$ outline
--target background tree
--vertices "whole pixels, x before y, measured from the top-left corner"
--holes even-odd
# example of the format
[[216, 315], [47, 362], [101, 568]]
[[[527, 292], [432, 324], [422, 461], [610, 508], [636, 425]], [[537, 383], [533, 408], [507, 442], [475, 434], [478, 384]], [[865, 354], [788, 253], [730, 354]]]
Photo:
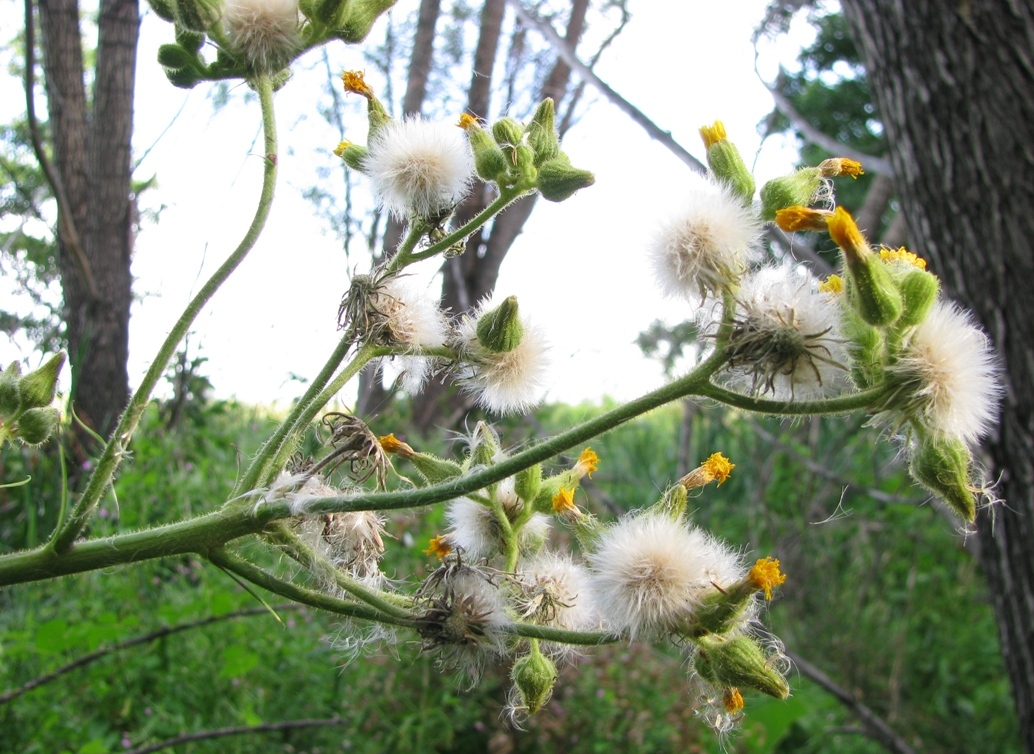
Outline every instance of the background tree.
[[[34, 146], [58, 205], [58, 266], [64, 298], [62, 314], [72, 370], [72, 395], [79, 417], [102, 433], [111, 427], [126, 404], [129, 391], [127, 369], [134, 212], [131, 184], [131, 136], [139, 13], [137, 0], [100, 0], [93, 70], [87, 78], [80, 10], [77, 0], [41, 0], [38, 4], [53, 161], [48, 160], [39, 133], [33, 133]], [[30, 125], [35, 127], [34, 94], [34, 16], [31, 2], [26, 3], [26, 89]]]
[[1027, 751], [1034, 751], [1034, 557], [1029, 546], [1034, 539], [1034, 395], [1031, 376], [1034, 309], [1027, 285], [1034, 271], [1034, 127], [1034, 68], [1029, 57], [1034, 31], [1034, 10], [1027, 4], [1001, 1], [947, 5], [926, 0], [907, 4], [894, 0], [843, 0], [844, 13], [868, 74], [878, 113], [885, 130], [910, 239], [920, 255], [929, 259], [953, 295], [976, 312], [1001, 353], [1007, 387], [999, 431], [987, 444], [991, 479], [999, 482], [998, 493], [1006, 503], [981, 512], [977, 523], [982, 563], [994, 602], [1001, 641]]

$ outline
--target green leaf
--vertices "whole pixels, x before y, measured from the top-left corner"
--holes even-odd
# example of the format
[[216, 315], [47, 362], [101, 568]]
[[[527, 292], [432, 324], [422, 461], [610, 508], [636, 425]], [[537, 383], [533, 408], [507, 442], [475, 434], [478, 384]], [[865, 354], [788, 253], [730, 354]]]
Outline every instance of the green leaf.
[[64, 651], [68, 646], [67, 633], [70, 627], [66, 621], [59, 619], [55, 619], [40, 625], [36, 630], [35, 643], [37, 650], [42, 654], [51, 654]]
[[229, 646], [222, 652], [223, 665], [219, 672], [219, 678], [234, 678], [242, 676], [254, 669], [259, 663], [260, 659], [258, 655], [244, 647], [238, 646]]

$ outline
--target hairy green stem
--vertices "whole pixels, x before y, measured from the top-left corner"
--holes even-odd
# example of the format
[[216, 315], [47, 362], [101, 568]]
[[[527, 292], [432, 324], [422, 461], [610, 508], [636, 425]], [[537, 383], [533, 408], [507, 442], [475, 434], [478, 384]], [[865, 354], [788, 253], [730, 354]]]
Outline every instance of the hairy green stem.
[[349, 617], [400, 626], [411, 626], [410, 620], [386, 614], [368, 605], [344, 600], [291, 583], [274, 576], [263, 569], [229, 552], [223, 548], [217, 548], [207, 553], [207, 559], [215, 565], [267, 590], [295, 601]]
[[254, 84], [260, 99], [265, 140], [265, 169], [259, 202], [252, 222], [240, 244], [189, 303], [162, 345], [106, 445], [83, 494], [68, 520], [56, 530], [48, 546], [58, 553], [66, 553], [84, 529], [124, 457], [130, 440], [148, 403], [152, 391], [160, 379], [178, 344], [186, 334], [198, 314], [237, 267], [256, 243], [268, 217], [274, 194], [278, 156], [272, 85], [267, 77], [262, 77]]

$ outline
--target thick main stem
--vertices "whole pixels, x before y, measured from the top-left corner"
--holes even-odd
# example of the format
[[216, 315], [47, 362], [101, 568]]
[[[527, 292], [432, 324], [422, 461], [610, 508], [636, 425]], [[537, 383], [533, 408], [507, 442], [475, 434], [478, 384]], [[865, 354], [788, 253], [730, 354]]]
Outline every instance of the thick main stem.
[[80, 501], [67, 522], [61, 522], [48, 546], [56, 553], [66, 553], [84, 529], [123, 459], [126, 449], [150, 398], [151, 392], [162, 376], [179, 343], [186, 335], [195, 318], [242, 261], [258, 240], [269, 214], [274, 194], [278, 160], [272, 84], [264, 75], [256, 83], [261, 105], [265, 142], [265, 167], [260, 200], [250, 227], [239, 245], [190, 302], [162, 345], [105, 447]]

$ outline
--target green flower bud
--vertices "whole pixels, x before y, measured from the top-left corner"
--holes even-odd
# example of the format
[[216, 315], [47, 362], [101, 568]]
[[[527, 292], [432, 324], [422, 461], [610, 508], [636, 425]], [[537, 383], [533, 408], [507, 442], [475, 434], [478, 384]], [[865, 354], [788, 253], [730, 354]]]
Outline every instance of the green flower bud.
[[166, 68], [175, 70], [193, 67], [197, 61], [195, 54], [185, 49], [178, 44], [164, 44], [159, 47], [157, 57], [159, 64]]
[[205, 34], [192, 31], [176, 26], [175, 29], [175, 38], [177, 43], [183, 48], [196, 57], [203, 46], [206, 38]]
[[527, 504], [533, 503], [542, 487], [542, 469], [541, 464], [536, 464], [519, 472], [515, 476], [515, 491], [519, 498]]
[[42, 408], [50, 405], [55, 398], [58, 378], [66, 357], [65, 352], [59, 352], [52, 357], [38, 369], [23, 376], [19, 379], [20, 405], [22, 409]]
[[148, 3], [158, 17], [168, 22], [174, 22], [176, 17], [175, 14], [176, 5], [174, 0], [148, 0]]
[[349, 10], [348, 6], [349, 0], [316, 0], [310, 3], [303, 12], [307, 17], [329, 29], [337, 30], [343, 26], [346, 20]]
[[550, 98], [546, 98], [538, 106], [526, 130], [528, 137], [528, 144], [535, 152], [534, 163], [538, 168], [544, 163], [560, 155], [560, 143], [555, 124], [555, 110], [554, 101]]
[[862, 389], [873, 387], [882, 380], [886, 361], [886, 348], [885, 339], [880, 329], [868, 325], [850, 306], [843, 309], [842, 332], [849, 342], [849, 351], [851, 355], [851, 377], [856, 386]]
[[817, 168], [804, 168], [789, 175], [780, 177], [769, 181], [763, 186], [760, 193], [763, 217], [770, 221], [774, 220], [778, 211], [789, 207], [800, 206], [806, 206], [811, 203], [812, 198], [822, 183], [821, 171]]
[[167, 78], [174, 86], [184, 89], [192, 89], [202, 78], [192, 67], [176, 69], [165, 68], [164, 72]]
[[705, 126], [700, 129], [707, 153], [707, 160], [712, 174], [719, 180], [726, 183], [747, 203], [752, 202], [755, 190], [755, 180], [747, 168], [737, 148], [727, 139], [724, 124], [720, 121], [716, 121], [712, 126]]
[[349, 0], [342, 19], [335, 35], [347, 43], [356, 43], [365, 39], [374, 24], [381, 15], [395, 4], [396, 0]]
[[334, 151], [345, 163], [351, 169], [361, 172], [365, 172], [365, 161], [368, 156], [369, 152], [367, 147], [346, 141], [342, 141]]
[[901, 294], [904, 306], [902, 314], [894, 324], [899, 328], [911, 327], [922, 323], [930, 312], [937, 300], [940, 289], [940, 281], [935, 275], [920, 269], [913, 269], [904, 273], [897, 281], [898, 288]]
[[539, 651], [537, 643], [533, 643], [531, 653], [520, 658], [513, 665], [511, 676], [519, 693], [522, 706], [527, 708], [530, 714], [536, 714], [550, 698], [557, 678], [557, 669], [553, 661]]
[[538, 189], [543, 198], [549, 201], [557, 202], [564, 201], [580, 189], [593, 185], [596, 177], [589, 171], [573, 168], [567, 156], [562, 153], [556, 157], [542, 164], [538, 174]]
[[850, 214], [839, 206], [827, 220], [830, 236], [842, 250], [851, 284], [847, 288], [848, 300], [866, 323], [879, 327], [886, 326], [894, 323], [901, 314], [904, 306], [901, 294], [894, 282], [888, 267], [869, 247]]
[[19, 375], [9, 368], [9, 369], [0, 373], [0, 420], [8, 420], [15, 416], [18, 411], [21, 404], [19, 384]]
[[175, 6], [177, 23], [185, 29], [196, 32], [205, 32], [222, 18], [222, 0], [177, 0]]
[[493, 124], [491, 128], [493, 136], [499, 146], [513, 148], [523, 143], [524, 127], [517, 120], [508, 117], [504, 117]]
[[435, 485], [460, 476], [463, 471], [462, 467], [456, 462], [425, 453], [417, 452], [408, 459], [429, 485]]
[[481, 315], [476, 324], [476, 333], [479, 343], [486, 349], [495, 353], [508, 353], [519, 346], [523, 337], [523, 326], [520, 321], [516, 296], [509, 296], [498, 307]]
[[60, 413], [57, 408], [34, 408], [24, 411], [18, 419], [16, 435], [27, 445], [39, 445], [48, 439], [57, 429], [60, 419]]
[[678, 521], [684, 517], [686, 509], [688, 496], [688, 492], [686, 487], [680, 484], [676, 484], [667, 490], [653, 507], [667, 515], [673, 520]]
[[924, 439], [913, 448], [909, 466], [910, 473], [917, 482], [944, 501], [955, 513], [966, 521], [972, 523], [976, 516], [976, 499], [974, 487], [970, 483], [971, 454], [965, 444], [956, 439]]
[[706, 680], [721, 687], [747, 687], [779, 699], [786, 699], [789, 694], [789, 687], [784, 677], [771, 666], [764, 652], [755, 640], [748, 636], [739, 636], [728, 639], [711, 634], [695, 639], [698, 649], [695, 660], [695, 669]]
[[472, 434], [470, 454], [464, 466], [465, 471], [478, 466], [492, 466], [504, 455], [498, 435], [486, 422], [478, 421]]
[[502, 150], [488, 132], [480, 126], [476, 118], [467, 114], [460, 115], [459, 126], [467, 132], [474, 158], [475, 169], [479, 177], [488, 182], [502, 183], [506, 177], [510, 166]]

